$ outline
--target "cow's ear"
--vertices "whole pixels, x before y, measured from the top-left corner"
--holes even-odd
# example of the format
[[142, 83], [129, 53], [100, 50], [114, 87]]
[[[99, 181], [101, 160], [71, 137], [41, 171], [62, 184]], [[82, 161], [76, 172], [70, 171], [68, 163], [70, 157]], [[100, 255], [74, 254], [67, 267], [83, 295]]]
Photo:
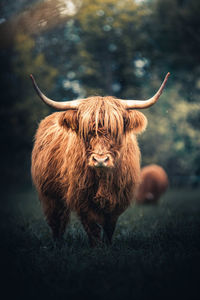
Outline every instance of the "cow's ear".
[[60, 125], [63, 126], [67, 126], [65, 127], [70, 128], [75, 131], [78, 131], [78, 124], [77, 111], [75, 110], [69, 110], [67, 111], [62, 113], [60, 119]]
[[147, 119], [144, 114], [136, 110], [130, 110], [129, 112], [128, 110], [125, 119], [125, 129], [127, 130], [131, 130], [136, 134], [142, 133], [146, 128], [147, 124]]

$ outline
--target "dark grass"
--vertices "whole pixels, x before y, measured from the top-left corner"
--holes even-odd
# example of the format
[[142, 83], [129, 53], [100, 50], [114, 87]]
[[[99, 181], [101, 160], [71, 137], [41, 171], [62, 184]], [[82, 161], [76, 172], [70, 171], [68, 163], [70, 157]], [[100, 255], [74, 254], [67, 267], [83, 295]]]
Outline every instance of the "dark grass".
[[120, 218], [115, 232], [112, 246], [92, 249], [89, 248], [86, 234], [76, 217], [72, 215], [70, 224], [65, 235], [66, 244], [60, 250], [54, 247], [49, 229], [43, 217], [40, 205], [34, 190], [29, 188], [2, 196], [0, 217], [1, 249], [1, 284], [5, 294], [4, 299], [72, 299], [76, 298], [89, 299], [199, 299], [200, 283], [200, 189], [169, 190], [158, 206], [134, 206], [128, 209]]

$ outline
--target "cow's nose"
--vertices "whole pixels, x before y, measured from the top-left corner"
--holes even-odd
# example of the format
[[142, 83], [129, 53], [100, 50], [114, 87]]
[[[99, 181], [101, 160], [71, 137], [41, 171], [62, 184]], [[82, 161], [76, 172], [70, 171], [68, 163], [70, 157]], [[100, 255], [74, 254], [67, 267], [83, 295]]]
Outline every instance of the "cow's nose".
[[94, 161], [95, 166], [102, 167], [100, 166], [105, 166], [106, 164], [109, 160], [109, 156], [105, 155], [107, 156], [103, 156], [93, 155], [92, 157], [93, 163]]

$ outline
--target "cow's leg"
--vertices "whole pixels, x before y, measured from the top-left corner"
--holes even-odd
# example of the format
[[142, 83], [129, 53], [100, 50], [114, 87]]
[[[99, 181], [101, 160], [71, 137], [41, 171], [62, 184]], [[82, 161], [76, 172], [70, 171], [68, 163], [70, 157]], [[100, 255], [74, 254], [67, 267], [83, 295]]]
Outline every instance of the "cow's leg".
[[105, 218], [104, 229], [105, 233], [106, 241], [107, 244], [111, 244], [112, 240], [112, 238], [116, 225], [116, 221], [117, 223], [118, 216], [113, 216], [107, 215]]
[[103, 230], [103, 228], [98, 219], [98, 218], [93, 217], [89, 214], [87, 214], [83, 213], [85, 214], [80, 214], [80, 219], [85, 230], [87, 234], [89, 239], [89, 243], [91, 247], [94, 247], [102, 244]]
[[70, 216], [70, 212], [63, 201], [59, 199], [54, 199], [47, 197], [40, 196], [40, 199], [42, 203], [44, 214], [46, 218], [47, 222], [50, 227], [52, 232], [53, 238], [56, 242], [62, 241], [66, 226], [68, 224]]
[[58, 243], [62, 241], [65, 231], [67, 225], [69, 221], [69, 216], [70, 214], [68, 210], [64, 209], [64, 206], [63, 209], [62, 213], [61, 211], [49, 212], [49, 210], [47, 215], [46, 213], [46, 218], [49, 225], [52, 231], [52, 233], [54, 241], [58, 242]]

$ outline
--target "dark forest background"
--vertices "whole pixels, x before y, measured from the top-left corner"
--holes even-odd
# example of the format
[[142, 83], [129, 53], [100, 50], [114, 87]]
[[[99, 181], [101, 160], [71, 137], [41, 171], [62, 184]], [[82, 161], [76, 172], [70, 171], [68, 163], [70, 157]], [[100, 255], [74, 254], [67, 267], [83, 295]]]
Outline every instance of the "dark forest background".
[[1, 181], [12, 184], [25, 183], [30, 183], [30, 157], [34, 134], [40, 120], [52, 111], [39, 100], [33, 89], [29, 76], [30, 72], [34, 75], [40, 87], [48, 96], [57, 100], [65, 100], [94, 95], [111, 95], [127, 99], [141, 99], [151, 97], [158, 88], [166, 73], [171, 73], [164, 92], [158, 103], [153, 107], [144, 112], [148, 118], [149, 124], [145, 133], [138, 138], [142, 154], [142, 165], [153, 163], [161, 164], [166, 170], [172, 185], [188, 185], [195, 186], [200, 183], [200, 136], [199, 132], [200, 114], [200, 0], [151, 0], [147, 1], [119, 0], [50, 0], [46, 1], [28, 0], [1, 0], [0, 5], [1, 12], [0, 19], [0, 42], [1, 72], [0, 76], [1, 94], [0, 128], [1, 136]]

